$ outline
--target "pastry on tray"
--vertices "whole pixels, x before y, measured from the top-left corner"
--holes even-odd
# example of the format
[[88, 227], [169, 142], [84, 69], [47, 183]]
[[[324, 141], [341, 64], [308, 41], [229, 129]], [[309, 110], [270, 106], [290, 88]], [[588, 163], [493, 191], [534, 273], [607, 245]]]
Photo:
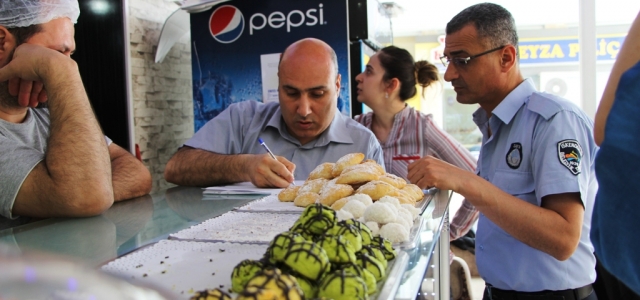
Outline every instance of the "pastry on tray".
[[361, 277], [364, 281], [367, 286], [368, 294], [370, 295], [375, 293], [377, 289], [377, 283], [374, 275], [370, 271], [364, 269], [358, 265], [354, 263], [343, 264], [339, 265], [339, 269], [345, 270]]
[[336, 222], [336, 218], [335, 211], [329, 207], [318, 203], [307, 207], [306, 207], [299, 219], [298, 219], [294, 225], [294, 227], [299, 224], [301, 228], [310, 232], [313, 234], [320, 235], [328, 230], [333, 227]]
[[368, 299], [368, 292], [367, 285], [361, 277], [346, 270], [337, 270], [322, 278], [319, 285], [318, 297], [328, 299], [339, 300]]
[[315, 243], [307, 241], [302, 242], [291, 243], [290, 245], [284, 259], [286, 265], [297, 273], [311, 280], [319, 280], [325, 273], [329, 271], [331, 266], [327, 255], [324, 249]]
[[278, 195], [278, 197], [279, 201], [284, 202], [293, 202], [296, 197], [301, 186], [291, 185], [290, 186], [282, 190]]
[[295, 300], [304, 299], [303, 292], [299, 287], [295, 278], [287, 274], [283, 274], [279, 269], [275, 268], [262, 270], [248, 282], [246, 287], [239, 295], [237, 299], [261, 299], [259, 300], [284, 299]]
[[218, 288], [216, 288], [212, 290], [207, 290], [196, 292], [195, 295], [190, 298], [190, 300], [232, 300], [231, 296]]
[[258, 273], [261, 272], [264, 266], [260, 261], [255, 260], [245, 259], [235, 266], [232, 273], [231, 277], [232, 285], [231, 290], [237, 293], [241, 292], [245, 287], [248, 281], [252, 278]]
[[270, 243], [267, 249], [266, 254], [266, 258], [272, 263], [283, 262], [291, 243], [301, 242], [306, 241], [304, 237], [298, 233], [289, 231], [283, 232], [275, 236]]
[[364, 269], [369, 271], [373, 274], [377, 282], [383, 279], [386, 273], [386, 269], [380, 261], [364, 252], [359, 252], [357, 256], [357, 264]]
[[336, 235], [323, 235], [316, 238], [314, 242], [324, 249], [331, 263], [344, 263], [355, 262], [356, 258], [355, 253], [356, 252], [353, 246], [347, 240], [344, 236]]
[[334, 178], [339, 176], [345, 168], [355, 165], [359, 164], [364, 160], [365, 156], [363, 153], [349, 153], [337, 160], [332, 170], [332, 175]]

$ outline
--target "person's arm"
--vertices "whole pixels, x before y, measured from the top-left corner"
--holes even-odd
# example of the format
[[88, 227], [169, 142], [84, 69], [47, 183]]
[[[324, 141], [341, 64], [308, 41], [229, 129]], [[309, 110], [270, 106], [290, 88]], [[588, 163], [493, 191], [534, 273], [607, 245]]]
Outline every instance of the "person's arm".
[[112, 181], [114, 196], [114, 201], [119, 201], [129, 199], [147, 194], [151, 191], [152, 184], [149, 170], [137, 159], [130, 153], [114, 143], [111, 143], [108, 147], [111, 163]]
[[600, 145], [605, 137], [605, 131], [606, 121], [614, 101], [617, 87], [623, 73], [640, 61], [640, 12], [632, 25], [617, 56], [604, 91], [598, 108], [596, 114], [594, 122], [594, 135], [596, 143]]
[[[477, 160], [468, 150], [446, 132], [437, 126], [430, 117], [426, 121], [426, 125], [424, 129], [424, 140], [427, 141], [431, 151], [440, 159], [464, 170], [471, 171], [475, 171], [477, 166]], [[454, 240], [463, 236], [468, 232], [479, 217], [479, 212], [469, 201], [465, 199], [462, 205], [455, 215], [450, 223], [450, 239]]]
[[108, 152], [102, 132], [90, 106], [76, 63], [70, 58], [56, 51], [38, 46], [24, 44], [15, 49], [13, 59], [0, 70], [0, 82], [13, 78], [43, 82], [49, 98], [50, 124], [50, 135], [44, 160], [37, 164], [26, 178], [17, 194], [13, 207], [12, 214], [37, 217], [72, 216], [88, 216], [100, 214], [113, 204], [113, 191], [111, 183], [111, 170]]
[[559, 260], [566, 260], [573, 254], [579, 242], [584, 211], [579, 193], [556, 194], [543, 197], [541, 207], [529, 203], [507, 193], [472, 172], [461, 169], [433, 157], [426, 157], [410, 165], [408, 177], [411, 182], [421, 187], [433, 186], [445, 190], [452, 190], [463, 196], [490, 220], [515, 238], [531, 247], [544, 252]]
[[167, 181], [175, 184], [187, 186], [209, 186], [248, 181], [259, 187], [278, 187], [283, 188], [289, 186], [294, 180], [293, 173], [296, 166], [283, 157], [277, 156], [275, 161], [269, 154], [256, 155], [250, 154], [225, 155], [184, 146], [170, 159], [165, 168], [164, 176]]
[[450, 224], [450, 239], [455, 240], [466, 235], [478, 218], [479, 216], [479, 212], [469, 201], [465, 199], [460, 208], [456, 212]]
[[424, 129], [424, 141], [426, 141], [431, 151], [438, 158], [462, 169], [474, 172], [478, 164], [474, 156], [456, 140], [443, 130], [438, 127], [431, 118], [428, 118]]

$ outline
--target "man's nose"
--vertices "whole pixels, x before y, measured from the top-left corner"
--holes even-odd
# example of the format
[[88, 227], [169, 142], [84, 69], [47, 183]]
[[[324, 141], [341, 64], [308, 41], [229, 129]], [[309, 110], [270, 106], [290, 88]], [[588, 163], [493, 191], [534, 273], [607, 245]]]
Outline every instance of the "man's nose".
[[311, 114], [311, 102], [307, 95], [303, 95], [300, 100], [297, 109], [297, 113], [301, 116], [305, 117]]
[[444, 78], [445, 81], [450, 82], [453, 80], [457, 79], [459, 75], [453, 63], [449, 63], [445, 69]]
[[358, 82], [358, 83], [362, 82], [361, 77], [362, 79], [362, 74], [364, 73], [362, 73], [358, 74], [355, 78], [356, 82]]

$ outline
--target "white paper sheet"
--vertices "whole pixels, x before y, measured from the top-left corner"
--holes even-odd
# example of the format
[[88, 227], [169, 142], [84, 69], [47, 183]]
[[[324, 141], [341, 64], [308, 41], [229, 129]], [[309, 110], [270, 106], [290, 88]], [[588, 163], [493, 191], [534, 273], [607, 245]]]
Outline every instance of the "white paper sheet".
[[[240, 182], [242, 183], [231, 184], [233, 185], [218, 186], [208, 187], [203, 190], [203, 195], [275, 195], [279, 193], [283, 189], [279, 188], [259, 188], [255, 186], [250, 182]], [[297, 185], [301, 185], [304, 181], [295, 181], [294, 183]]]
[[260, 55], [261, 69], [262, 88], [263, 96], [263, 103], [275, 102], [279, 101], [278, 94], [278, 68], [280, 57], [280, 53], [273, 53], [271, 54], [264, 54]]

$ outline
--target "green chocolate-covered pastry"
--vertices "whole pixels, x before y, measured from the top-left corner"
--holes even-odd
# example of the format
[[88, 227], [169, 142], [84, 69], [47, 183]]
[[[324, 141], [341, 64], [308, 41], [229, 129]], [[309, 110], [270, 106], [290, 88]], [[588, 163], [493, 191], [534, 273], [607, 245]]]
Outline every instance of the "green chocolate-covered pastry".
[[289, 230], [291, 232], [298, 234], [308, 241], [312, 241], [315, 237], [315, 235], [305, 228], [303, 224], [301, 222], [299, 218]]
[[360, 232], [361, 237], [362, 235], [362, 244], [363, 246], [372, 244], [373, 235], [369, 227], [367, 226], [363, 223], [354, 219], [349, 219], [338, 222], [339, 225], [340, 223], [349, 224], [355, 226]]
[[330, 267], [330, 262], [324, 249], [318, 245], [312, 242], [304, 241], [305, 242], [291, 243], [285, 256], [284, 263], [297, 273], [311, 280], [317, 280], [325, 273], [329, 271]]
[[317, 291], [318, 289], [317, 285], [315, 281], [312, 281], [302, 276], [293, 276], [296, 278], [297, 282], [298, 285], [303, 292], [303, 295], [305, 299], [315, 299], [317, 295]]
[[266, 253], [266, 257], [268, 258], [271, 263], [280, 262], [284, 261], [284, 258], [289, 247], [291, 243], [300, 242], [306, 241], [301, 235], [293, 232], [283, 232], [273, 237], [275, 238], [271, 241]]
[[283, 274], [279, 269], [265, 269], [257, 274], [247, 282], [245, 289], [242, 291], [237, 299], [287, 299], [294, 300], [303, 299], [302, 292], [298, 285], [296, 280], [294, 277], [287, 274]]
[[341, 222], [338, 222], [335, 227], [328, 231], [327, 235], [343, 236], [346, 240], [350, 242], [356, 252], [360, 251], [362, 247], [362, 237], [358, 228], [353, 225]]
[[264, 268], [264, 265], [259, 261], [247, 259], [242, 261], [234, 267], [231, 277], [232, 285], [231, 290], [237, 293], [242, 291], [245, 287], [246, 283], [259, 272]]
[[355, 262], [356, 257], [355, 255], [355, 251], [351, 243], [347, 241], [345, 237], [341, 236], [323, 235], [316, 238], [315, 243], [322, 247], [326, 252], [330, 262], [335, 263], [342, 263]]
[[357, 264], [364, 269], [369, 271], [373, 274], [377, 282], [383, 279], [385, 275], [386, 271], [381, 262], [376, 259], [372, 256], [362, 252], [357, 254]]
[[370, 272], [364, 269], [358, 265], [354, 263], [346, 263], [348, 264], [343, 264], [339, 266], [339, 268], [350, 272], [359, 276], [363, 279], [366, 284], [369, 295], [374, 294], [377, 289], [377, 283], [374, 275]]
[[396, 257], [396, 253], [394, 249], [393, 248], [392, 243], [388, 240], [379, 236], [373, 238], [373, 245], [381, 250], [387, 260], [390, 260], [395, 258]]
[[336, 221], [336, 212], [328, 206], [323, 205], [319, 203], [317, 203], [306, 207], [298, 221], [296, 223], [302, 224], [302, 228], [316, 235], [320, 235], [324, 233], [335, 225]]
[[383, 253], [379, 248], [372, 246], [363, 246], [363, 247], [360, 252], [365, 253], [375, 258], [382, 263], [385, 269], [387, 268], [387, 260]]
[[367, 285], [361, 277], [346, 270], [338, 270], [328, 274], [321, 279], [319, 286], [318, 297], [324, 297], [328, 299], [339, 300], [368, 299]]
[[189, 299], [191, 300], [232, 300], [232, 299], [229, 294], [228, 294], [221, 290], [217, 288], [216, 289], [210, 290], [205, 290], [196, 292], [196, 294]]

